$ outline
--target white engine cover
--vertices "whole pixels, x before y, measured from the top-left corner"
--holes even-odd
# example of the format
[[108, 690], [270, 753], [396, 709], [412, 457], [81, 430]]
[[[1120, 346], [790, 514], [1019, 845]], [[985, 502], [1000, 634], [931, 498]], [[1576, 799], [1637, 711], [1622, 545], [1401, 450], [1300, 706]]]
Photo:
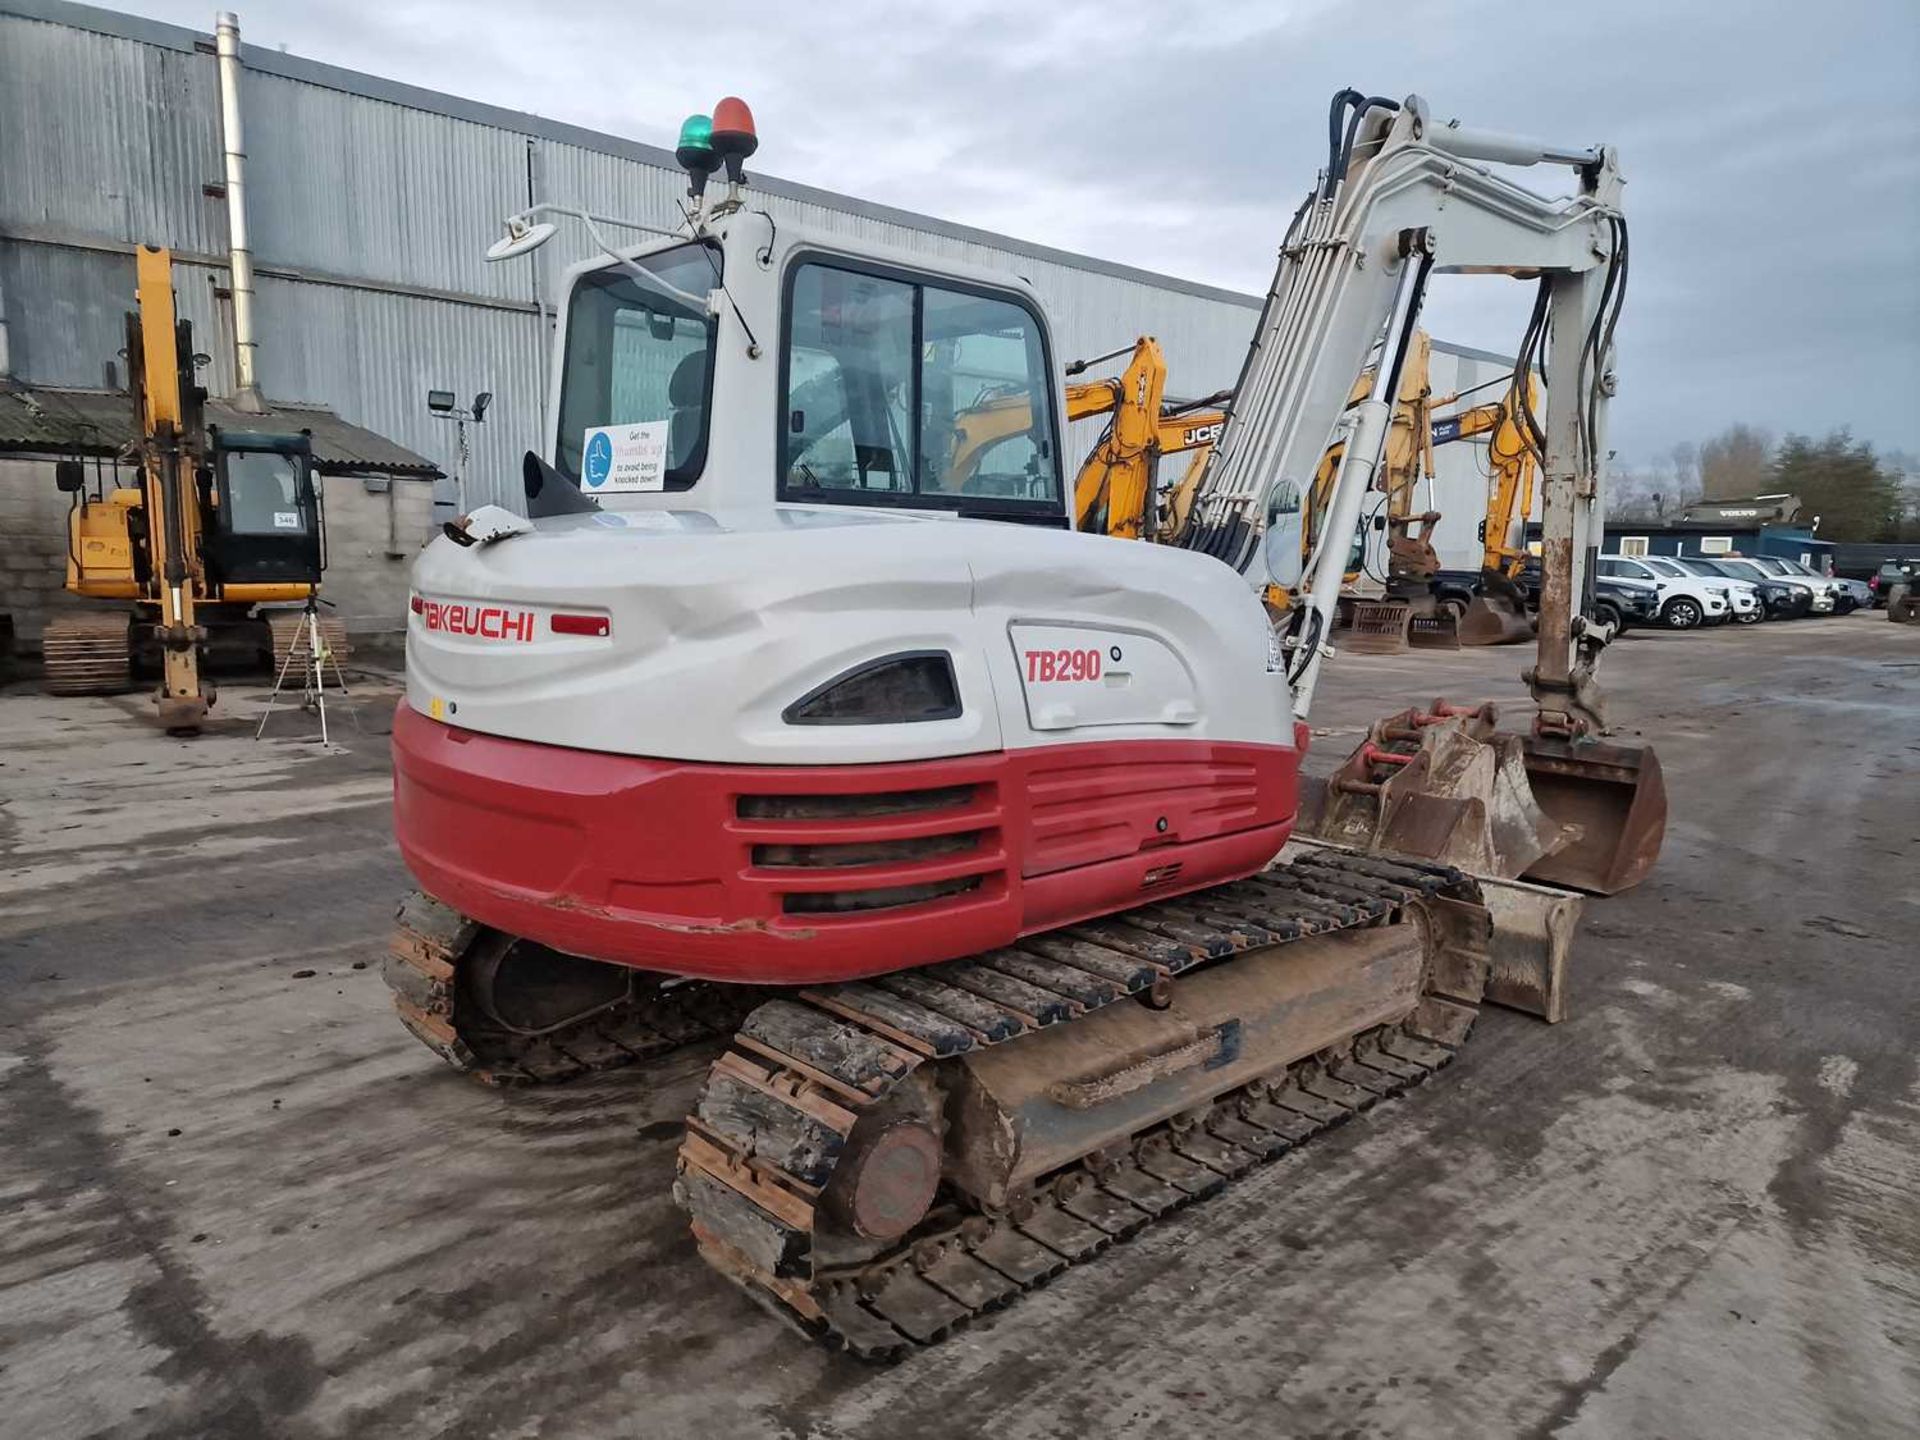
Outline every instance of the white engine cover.
[[[468, 730], [587, 750], [694, 761], [764, 764], [814, 764], [904, 761], [1082, 740], [1183, 739], [1292, 743], [1292, 708], [1285, 677], [1269, 669], [1269, 626], [1263, 607], [1237, 574], [1212, 558], [1184, 550], [1015, 524], [850, 509], [771, 506], [750, 511], [628, 510], [540, 519], [531, 533], [464, 547], [439, 537], [416, 560], [407, 646], [408, 699], [416, 710]], [[962, 710], [954, 719], [875, 725], [793, 725], [781, 713], [796, 700], [857, 666], [895, 653], [935, 650], [951, 654]], [[606, 618], [606, 635], [553, 633], [555, 613]]]

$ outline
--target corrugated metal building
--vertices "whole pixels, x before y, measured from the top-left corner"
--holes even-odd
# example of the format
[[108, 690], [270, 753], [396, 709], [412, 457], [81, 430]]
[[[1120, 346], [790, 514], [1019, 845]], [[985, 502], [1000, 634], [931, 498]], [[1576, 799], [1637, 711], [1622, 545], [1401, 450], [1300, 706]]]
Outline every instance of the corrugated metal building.
[[[427, 412], [428, 389], [495, 396], [486, 424], [474, 427], [465, 498], [519, 506], [519, 455], [538, 441], [557, 275], [592, 246], [571, 224], [531, 259], [489, 266], [482, 257], [505, 216], [543, 199], [667, 227], [685, 179], [667, 150], [247, 46], [242, 84], [260, 388], [277, 404], [321, 404], [452, 471], [454, 427]], [[218, 81], [211, 35], [61, 0], [0, 0], [0, 383], [98, 387], [122, 343], [122, 316], [133, 294], [132, 248], [143, 241], [172, 247], [181, 309], [210, 359], [204, 381], [216, 396], [235, 388], [225, 202], [214, 185], [223, 172]], [[1105, 353], [1151, 332], [1167, 352], [1174, 394], [1203, 395], [1234, 383], [1258, 309], [1258, 298], [1027, 243], [771, 178], [754, 170], [757, 195], [777, 217], [1026, 277], [1040, 293], [1053, 322], [1060, 360]], [[1482, 481], [1474, 446], [1441, 451], [1442, 558], [1450, 565], [1474, 563]], [[374, 628], [396, 595], [391, 538], [368, 546], [365, 581], [335, 569], [328, 584], [360, 628]], [[1495, 374], [1497, 358], [1436, 343], [1435, 390], [1466, 388]], [[1099, 421], [1081, 424], [1069, 453], [1081, 453], [1097, 439]]]
[[[538, 435], [554, 277], [592, 247], [572, 226], [531, 260], [489, 266], [482, 257], [505, 216], [543, 199], [668, 227], [686, 180], [666, 150], [247, 46], [243, 90], [261, 387], [274, 400], [316, 402], [452, 468], [453, 433], [424, 408], [428, 388], [494, 392], [488, 423], [476, 429], [468, 499], [515, 500], [519, 455]], [[216, 68], [209, 35], [57, 0], [0, 0], [0, 295], [14, 376], [39, 384], [100, 385], [133, 290], [132, 245], [162, 243], [176, 251], [182, 307], [212, 359], [208, 387], [221, 394], [233, 385], [224, 202], [201, 191], [222, 169]], [[772, 179], [755, 172], [756, 192], [777, 217], [1026, 276], [1049, 306], [1061, 359], [1101, 353], [1153, 332], [1167, 352], [1179, 394], [1206, 394], [1235, 380], [1258, 299], [1095, 260]]]

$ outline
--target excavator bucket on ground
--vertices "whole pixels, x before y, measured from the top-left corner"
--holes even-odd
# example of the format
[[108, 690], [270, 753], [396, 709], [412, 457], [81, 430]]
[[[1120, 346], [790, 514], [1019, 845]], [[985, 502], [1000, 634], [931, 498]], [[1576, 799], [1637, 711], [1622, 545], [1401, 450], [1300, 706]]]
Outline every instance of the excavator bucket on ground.
[[1459, 615], [1458, 636], [1460, 645], [1485, 646], [1523, 643], [1533, 639], [1535, 632], [1533, 621], [1519, 604], [1503, 596], [1475, 595]]
[[[1374, 723], [1366, 739], [1327, 780], [1304, 785], [1297, 843], [1443, 863], [1470, 873], [1480, 885], [1493, 921], [1491, 1000], [1556, 1021], [1566, 1016], [1565, 966], [1584, 901], [1554, 878], [1561, 870], [1591, 880], [1585, 824], [1604, 832], [1599, 847], [1612, 843], [1605, 798], [1580, 800], [1580, 780], [1553, 794], [1557, 810], [1538, 797], [1531, 756], [1535, 743], [1498, 730], [1498, 712], [1491, 703], [1468, 709], [1437, 700], [1429, 709], [1408, 709]], [[1567, 853], [1582, 857], [1556, 871], [1554, 862]]]
[[1567, 741], [1499, 732], [1492, 703], [1468, 710], [1437, 699], [1429, 710], [1410, 709], [1376, 722], [1367, 738], [1325, 782], [1304, 784], [1300, 832], [1325, 842], [1372, 853], [1405, 855], [1451, 864], [1484, 879], [1528, 882], [1598, 895], [1612, 895], [1641, 882], [1660, 853], [1669, 808], [1662, 771], [1653, 747], [1586, 739]]
[[1462, 643], [1459, 623], [1454, 611], [1445, 607], [1423, 609], [1419, 603], [1400, 599], [1353, 600], [1342, 603], [1342, 618], [1334, 633], [1334, 644], [1352, 653], [1397, 654], [1412, 649], [1458, 650]]
[[1515, 879], [1578, 837], [1553, 820], [1534, 799], [1520, 737], [1497, 733], [1498, 712], [1491, 703], [1467, 710], [1438, 699], [1429, 710], [1409, 709], [1375, 722], [1366, 739], [1326, 781], [1316, 798], [1303, 804], [1302, 830], [1328, 843], [1371, 852], [1402, 855], [1453, 865], [1479, 877]]
[[1413, 619], [1412, 607], [1403, 600], [1353, 600], [1343, 601], [1333, 637], [1334, 645], [1353, 653], [1376, 654], [1404, 653], [1409, 647], [1409, 629]]
[[1453, 607], [1439, 606], [1425, 613], [1415, 612], [1410, 620], [1407, 637], [1410, 648], [1455, 651], [1461, 648], [1460, 617]]
[[1652, 747], [1584, 739], [1568, 741], [1529, 736], [1524, 742], [1525, 768], [1534, 799], [1549, 818], [1573, 836], [1569, 843], [1541, 856], [1524, 873], [1524, 879], [1609, 896], [1639, 883], [1660, 855], [1669, 807], [1661, 766]]

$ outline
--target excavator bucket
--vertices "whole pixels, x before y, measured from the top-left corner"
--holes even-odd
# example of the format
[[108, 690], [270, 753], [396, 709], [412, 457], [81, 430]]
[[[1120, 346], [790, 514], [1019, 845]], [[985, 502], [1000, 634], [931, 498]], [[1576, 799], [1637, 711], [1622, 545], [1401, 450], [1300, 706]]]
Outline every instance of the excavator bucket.
[[1449, 864], [1479, 876], [1514, 880], [1576, 839], [1534, 801], [1521, 739], [1496, 733], [1497, 713], [1491, 703], [1468, 711], [1437, 700], [1431, 710], [1409, 709], [1374, 723], [1365, 740], [1321, 787], [1307, 785], [1300, 829], [1320, 840], [1346, 847]]
[[1532, 620], [1519, 605], [1504, 596], [1475, 595], [1460, 614], [1458, 630], [1459, 645], [1485, 646], [1521, 643], [1532, 639], [1535, 632]]
[[1652, 747], [1586, 739], [1567, 741], [1530, 737], [1523, 742], [1525, 772], [1540, 809], [1573, 838], [1533, 862], [1523, 873], [1526, 880], [1610, 896], [1639, 883], [1659, 856], [1669, 807], [1661, 766]]
[[1566, 974], [1573, 938], [1584, 904], [1584, 896], [1545, 886], [1482, 878], [1478, 883], [1492, 922], [1489, 950], [1491, 968], [1486, 995], [1488, 1000], [1557, 1023], [1567, 1017], [1568, 1007]]
[[1419, 649], [1456, 651], [1461, 648], [1460, 627], [1457, 612], [1449, 607], [1440, 607], [1426, 613], [1415, 613], [1410, 620], [1407, 637], [1410, 648]]
[[1354, 600], [1342, 604], [1342, 623], [1337, 626], [1333, 638], [1336, 645], [1352, 653], [1393, 654], [1405, 652], [1409, 647], [1409, 627], [1413, 620], [1412, 606], [1401, 600]]
[[1304, 781], [1296, 845], [1328, 845], [1389, 857], [1415, 858], [1449, 864], [1474, 875], [1493, 922], [1488, 999], [1556, 1022], [1566, 1016], [1566, 964], [1585, 899], [1579, 893], [1540, 881], [1557, 856], [1582, 845], [1583, 830], [1536, 800], [1526, 740], [1497, 730], [1498, 715], [1491, 703], [1467, 710], [1437, 700], [1429, 710], [1409, 709], [1375, 723], [1366, 739], [1326, 781]]

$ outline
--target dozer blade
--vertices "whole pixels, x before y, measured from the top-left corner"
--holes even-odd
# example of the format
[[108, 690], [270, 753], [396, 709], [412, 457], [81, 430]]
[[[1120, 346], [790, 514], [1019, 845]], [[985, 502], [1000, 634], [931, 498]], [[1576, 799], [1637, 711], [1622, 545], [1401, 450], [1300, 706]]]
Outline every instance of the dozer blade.
[[1583, 739], [1567, 741], [1529, 737], [1523, 743], [1525, 769], [1534, 797], [1549, 819], [1573, 833], [1570, 842], [1542, 856], [1521, 873], [1526, 880], [1612, 896], [1640, 882], [1660, 854], [1668, 812], [1668, 801], [1661, 766], [1652, 747]]
[[1566, 974], [1573, 938], [1585, 903], [1584, 896], [1549, 887], [1519, 881], [1479, 880], [1483, 901], [1493, 921], [1490, 949], [1491, 971], [1486, 992], [1488, 1001], [1538, 1016], [1551, 1024], [1561, 1022], [1567, 1015]]
[[1466, 606], [1459, 617], [1458, 643], [1467, 646], [1486, 646], [1519, 643], [1532, 639], [1535, 632], [1533, 621], [1513, 602], [1505, 598], [1476, 595]]

